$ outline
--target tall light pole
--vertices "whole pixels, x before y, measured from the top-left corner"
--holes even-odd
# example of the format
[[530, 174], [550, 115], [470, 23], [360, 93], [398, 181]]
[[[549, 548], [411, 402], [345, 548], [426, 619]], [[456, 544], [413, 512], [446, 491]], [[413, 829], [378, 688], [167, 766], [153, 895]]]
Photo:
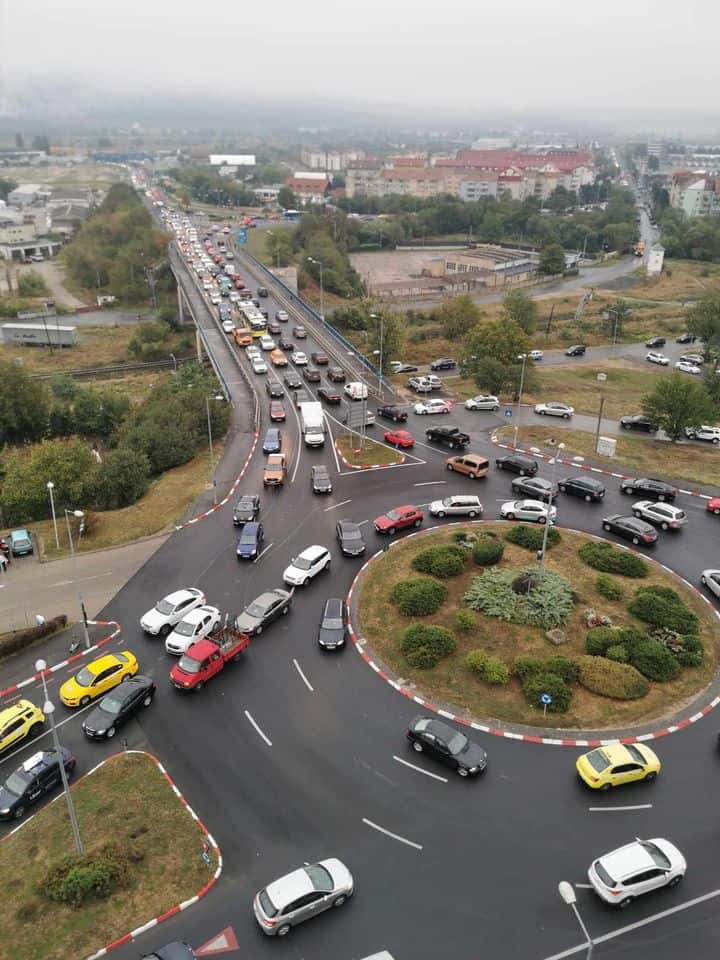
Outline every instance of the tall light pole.
[[276, 269], [280, 269], [280, 264], [279, 259], [280, 255], [279, 246], [279, 242], [277, 236], [274, 231], [270, 230], [266, 230], [266, 234], [273, 237], [275, 248], [276, 265]]
[[547, 547], [548, 533], [551, 525], [550, 518], [550, 514], [552, 510], [552, 491], [554, 486], [557, 462], [560, 454], [565, 448], [564, 442], [557, 445], [557, 452], [552, 461], [552, 468], [550, 482], [550, 498], [548, 501], [548, 515], [544, 524], [543, 539], [539, 559], [538, 576], [541, 581], [544, 571], [545, 556]]
[[576, 906], [576, 896], [575, 891], [571, 884], [566, 881], [561, 881], [558, 885], [559, 892], [564, 902], [572, 908], [584, 936], [585, 936], [588, 947], [588, 957], [592, 955], [593, 942]]
[[56, 754], [58, 758], [63, 789], [66, 799], [69, 817], [73, 834], [77, 855], [83, 858], [84, 852], [78, 824], [70, 791], [62, 753], [54, 720], [54, 705], [49, 701], [45, 673], [47, 666], [46, 660], [38, 659], [35, 664], [36, 671], [40, 673], [44, 694], [43, 713], [50, 718], [50, 725]]
[[528, 355], [524, 353], [517, 356], [517, 359], [522, 361], [521, 374], [520, 381], [517, 404], [517, 411], [516, 422], [514, 430], [514, 435], [513, 446], [517, 447], [518, 427], [518, 423], [520, 412], [520, 408], [524, 383], [525, 369]]
[[48, 481], [46, 485], [50, 495], [51, 511], [53, 523], [55, 539], [56, 541], [56, 548], [59, 552], [60, 549], [58, 532], [56, 516], [53, 493], [54, 485], [53, 481]]
[[380, 328], [379, 351], [376, 352], [379, 354], [379, 366], [380, 376], [379, 380], [380, 396], [382, 400], [382, 395], [384, 380], [383, 357], [384, 325], [384, 319], [381, 315], [369, 314], [370, 318], [379, 321]]
[[311, 257], [307, 257], [307, 261], [319, 266], [320, 294], [320, 316], [324, 321], [324, 301], [323, 278], [323, 262], [317, 259]]
[[209, 404], [210, 400], [217, 401], [224, 398], [215, 394], [210, 397], [206, 396], [205, 400], [206, 404], [206, 409], [210, 457], [211, 471], [211, 477], [213, 489], [213, 497], [214, 505], [217, 506], [217, 494], [215, 474], [215, 467], [213, 446], [211, 422], [210, 409]]
[[[70, 510], [64, 507], [64, 512], [70, 549], [74, 567], [76, 586], [79, 582], [77, 564], [77, 557], [74, 549], [70, 521], [70, 515], [81, 520], [86, 516], [82, 510]], [[90, 648], [90, 641], [87, 623], [87, 616], [82, 593], [78, 584], [77, 591], [81, 614], [81, 620], [83, 632], [83, 638], [86, 649]]]

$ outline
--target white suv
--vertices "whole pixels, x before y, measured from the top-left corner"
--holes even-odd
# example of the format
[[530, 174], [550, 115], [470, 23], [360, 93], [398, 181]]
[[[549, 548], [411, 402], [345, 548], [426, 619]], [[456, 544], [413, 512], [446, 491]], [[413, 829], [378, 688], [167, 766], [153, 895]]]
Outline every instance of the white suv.
[[638, 839], [593, 861], [588, 871], [588, 876], [594, 890], [607, 903], [624, 908], [640, 895], [665, 886], [673, 886], [680, 882], [685, 874], [687, 866], [685, 858], [674, 844], [667, 840], [659, 838], [644, 840]]
[[290, 586], [304, 586], [320, 572], [329, 569], [331, 561], [331, 556], [328, 549], [319, 545], [314, 545], [307, 548], [291, 561], [290, 565], [286, 568], [283, 574], [283, 581]]
[[144, 614], [140, 621], [141, 628], [147, 633], [154, 635], [167, 635], [175, 624], [185, 617], [195, 607], [205, 604], [206, 598], [203, 592], [196, 588], [186, 588], [174, 592], [157, 602], [155, 606]]
[[710, 442], [716, 444], [720, 443], [720, 427], [704, 425], [694, 428], [686, 428], [685, 433], [688, 438]]
[[220, 625], [221, 615], [219, 609], [209, 605], [202, 605], [194, 609], [179, 622], [167, 637], [165, 643], [165, 648], [168, 653], [179, 656], [186, 652], [190, 646], [213, 632]]

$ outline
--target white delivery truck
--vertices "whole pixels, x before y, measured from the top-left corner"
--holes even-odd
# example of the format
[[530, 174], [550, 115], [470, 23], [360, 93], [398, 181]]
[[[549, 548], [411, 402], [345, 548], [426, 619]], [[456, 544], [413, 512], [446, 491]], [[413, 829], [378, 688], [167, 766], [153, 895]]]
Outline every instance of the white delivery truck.
[[347, 397], [353, 401], [362, 400], [366, 400], [368, 396], [368, 390], [367, 385], [359, 381], [354, 381], [346, 384], [344, 388], [344, 392]]
[[306, 446], [312, 447], [316, 447], [324, 445], [325, 439], [325, 433], [323, 412], [321, 403], [318, 401], [300, 402], [299, 409], [302, 432]]

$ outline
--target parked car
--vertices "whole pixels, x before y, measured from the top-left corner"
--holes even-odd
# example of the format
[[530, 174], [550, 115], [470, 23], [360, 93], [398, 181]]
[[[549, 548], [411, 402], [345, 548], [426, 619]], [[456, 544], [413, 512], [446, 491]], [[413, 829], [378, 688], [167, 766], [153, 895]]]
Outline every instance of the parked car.
[[338, 598], [329, 598], [324, 604], [318, 630], [318, 645], [325, 650], [336, 650], [344, 647], [348, 631], [348, 615], [345, 600]]
[[23, 528], [12, 531], [9, 535], [10, 549], [14, 557], [33, 554], [33, 545], [32, 536], [29, 530]]
[[19, 819], [23, 817], [27, 809], [56, 787], [61, 785], [60, 763], [62, 763], [69, 778], [76, 767], [76, 760], [67, 748], [61, 746], [59, 755], [55, 750], [39, 751], [33, 754], [14, 770], [0, 788], [0, 820]]
[[[217, 607], [209, 605], [203, 605], [192, 610], [179, 622], [167, 637], [165, 643], [166, 652], [179, 656], [185, 652], [191, 644], [207, 636], [217, 628], [221, 619], [221, 614]], [[255, 525], [253, 524], [246, 524], [244, 530]]]
[[277, 453], [281, 451], [282, 447], [282, 432], [277, 428], [269, 428], [266, 432], [262, 448], [262, 452], [266, 454]]
[[360, 526], [352, 521], [344, 519], [337, 522], [336, 527], [336, 537], [340, 545], [341, 552], [346, 556], [358, 556], [364, 553], [366, 548], [365, 542], [363, 538]]
[[633, 516], [623, 516], [616, 513], [604, 518], [602, 524], [604, 531], [614, 533], [619, 536], [630, 541], [636, 545], [653, 545], [657, 542], [658, 536], [657, 531], [648, 523]]
[[408, 380], [407, 385], [417, 393], [430, 393], [434, 389], [432, 385], [426, 377], [413, 377]]
[[704, 425], [694, 428], [686, 428], [685, 433], [688, 438], [712, 443], [716, 445], [720, 442], [720, 427]]
[[313, 493], [324, 494], [331, 494], [333, 489], [332, 481], [327, 466], [323, 465], [313, 465], [311, 468], [311, 484]]
[[157, 602], [155, 606], [141, 617], [140, 624], [143, 631], [151, 635], [166, 636], [175, 624], [181, 620], [191, 609], [206, 603], [205, 594], [197, 588], [184, 588], [173, 592]]
[[385, 405], [377, 408], [376, 412], [378, 416], [396, 422], [407, 422], [408, 418], [408, 412], [395, 405]]
[[390, 365], [392, 368], [395, 374], [416, 372], [419, 369], [416, 365], [405, 363], [398, 361], [392, 361]]
[[342, 395], [335, 390], [325, 387], [320, 387], [318, 390], [318, 397], [329, 405], [337, 405], [341, 403]]
[[462, 432], [457, 426], [436, 426], [426, 429], [425, 434], [427, 440], [433, 442], [444, 444], [450, 448], [463, 448], [469, 445], [470, 441], [470, 436], [466, 433]]
[[642, 414], [622, 416], [619, 422], [621, 427], [626, 430], [633, 430], [650, 433], [656, 432], [658, 428], [649, 417]]
[[342, 368], [335, 366], [328, 368], [327, 375], [327, 379], [332, 382], [344, 383], [346, 379], [345, 371]]
[[595, 892], [605, 902], [623, 909], [630, 905], [638, 896], [666, 886], [671, 887], [680, 882], [684, 876], [687, 868], [686, 860], [676, 846], [669, 841], [661, 838], [646, 840], [637, 838], [630, 843], [594, 860], [588, 871], [588, 877]]
[[256, 920], [262, 931], [269, 936], [283, 936], [290, 932], [292, 927], [328, 909], [341, 906], [353, 894], [354, 884], [350, 871], [340, 860], [332, 858], [313, 864], [308, 864], [273, 882], [256, 894], [253, 903], [253, 909]]
[[331, 562], [331, 556], [327, 548], [320, 545], [313, 545], [303, 550], [298, 556], [293, 558], [283, 573], [283, 581], [290, 586], [305, 586], [320, 572], [329, 570]]
[[545, 403], [539, 403], [535, 405], [534, 410], [536, 414], [560, 417], [564, 419], [570, 419], [574, 412], [574, 408], [566, 404], [559, 402], [549, 402]]
[[241, 526], [256, 519], [260, 511], [260, 497], [256, 494], [247, 494], [240, 497], [233, 510], [232, 518], [234, 526]]
[[487, 755], [484, 749], [471, 741], [461, 732], [434, 717], [418, 715], [409, 724], [406, 736], [414, 751], [418, 753], [426, 752], [456, 770], [459, 775], [464, 777], [477, 775], [485, 771], [487, 764]]
[[688, 519], [685, 511], [671, 504], [655, 502], [650, 499], [633, 503], [633, 512], [634, 516], [659, 526], [662, 530], [677, 529], [687, 524]]
[[549, 502], [553, 501], [556, 498], [558, 490], [557, 484], [553, 484], [544, 478], [519, 476], [515, 478], [511, 481], [511, 488], [513, 493], [527, 498]]
[[528, 354], [528, 358], [534, 361], [538, 361], [543, 359], [544, 355], [544, 351], [537, 349], [532, 349]]
[[697, 337], [693, 335], [688, 332], [684, 332], [677, 337], [675, 342], [681, 344], [696, 343]]
[[378, 533], [386, 533], [390, 535], [394, 534], [398, 530], [405, 529], [409, 527], [420, 527], [424, 519], [424, 515], [420, 507], [408, 505], [404, 505], [393, 509], [375, 519], [374, 524], [375, 528]]
[[464, 405], [467, 410], [488, 410], [495, 411], [499, 410], [500, 405], [499, 400], [495, 395], [482, 395], [482, 394], [466, 400]]
[[652, 478], [627, 478], [621, 481], [620, 489], [623, 494], [631, 495], [635, 495], [639, 494], [647, 498], [656, 500], [673, 502], [678, 492], [677, 488], [664, 481]]
[[586, 351], [586, 345], [572, 345], [565, 351], [565, 355], [570, 357], [581, 356], [585, 355]]
[[545, 502], [529, 499], [506, 501], [501, 505], [500, 514], [502, 519], [534, 522], [545, 524], [549, 519], [551, 523], [555, 522], [557, 511], [556, 507]]
[[247, 606], [236, 619], [235, 626], [237, 630], [249, 636], [257, 636], [276, 619], [288, 613], [292, 600], [292, 594], [283, 588], [274, 588], [263, 593]]
[[485, 458], [477, 454], [467, 453], [448, 458], [446, 462], [446, 469], [451, 472], [457, 472], [475, 479], [486, 476], [489, 469], [489, 461]]
[[693, 365], [700, 366], [704, 365], [704, 358], [701, 354], [693, 353], [681, 355], [679, 360]]
[[477, 516], [482, 516], [483, 510], [482, 504], [477, 496], [473, 495], [459, 494], [461, 495], [452, 495], [440, 500], [432, 501], [428, 509], [431, 515], [441, 518], [445, 516], [453, 516], [458, 515], [473, 518]]
[[587, 502], [601, 502], [605, 495], [605, 487], [603, 483], [597, 479], [589, 476], [581, 475], [564, 478], [558, 481], [558, 489], [562, 492], [583, 498]]
[[286, 412], [283, 403], [277, 399], [270, 402], [269, 409], [269, 414], [271, 422], [284, 422], [286, 419]]
[[646, 353], [646, 360], [657, 365], [668, 366], [670, 361], [666, 355], [656, 352], [651, 352]]
[[455, 369], [457, 366], [457, 361], [451, 358], [444, 357], [437, 359], [430, 364], [430, 369], [434, 371], [439, 370]]
[[275, 399], [280, 398], [284, 396], [284, 391], [282, 385], [279, 381], [268, 379], [266, 382], [266, 391], [269, 397]]
[[109, 739], [114, 736], [118, 728], [140, 709], [149, 707], [152, 703], [156, 690], [156, 684], [151, 678], [136, 674], [100, 700], [93, 710], [87, 715], [82, 724], [84, 734], [90, 739]]
[[497, 469], [510, 471], [518, 474], [522, 476], [535, 476], [539, 469], [539, 464], [535, 459], [519, 453], [512, 453], [496, 458], [496, 465]]
[[666, 345], [666, 338], [661, 336], [652, 337], [645, 341], [645, 347], [649, 348], [653, 348], [662, 347]]
[[700, 366], [680, 360], [673, 364], [678, 371], [687, 373], [693, 375], [698, 375], [702, 373]]
[[451, 405], [449, 402], [439, 398], [433, 398], [424, 400], [414, 404], [413, 409], [414, 413], [419, 415], [442, 414], [449, 414], [451, 411]]

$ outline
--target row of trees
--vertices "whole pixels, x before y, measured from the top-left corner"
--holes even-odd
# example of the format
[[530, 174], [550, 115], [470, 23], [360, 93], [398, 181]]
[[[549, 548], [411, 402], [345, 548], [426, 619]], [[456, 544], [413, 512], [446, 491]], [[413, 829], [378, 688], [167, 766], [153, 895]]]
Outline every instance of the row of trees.
[[708, 216], [688, 218], [683, 211], [667, 206], [662, 207], [662, 193], [655, 208], [661, 211], [660, 217], [661, 241], [668, 257], [681, 258], [703, 261], [720, 262], [720, 216]]

